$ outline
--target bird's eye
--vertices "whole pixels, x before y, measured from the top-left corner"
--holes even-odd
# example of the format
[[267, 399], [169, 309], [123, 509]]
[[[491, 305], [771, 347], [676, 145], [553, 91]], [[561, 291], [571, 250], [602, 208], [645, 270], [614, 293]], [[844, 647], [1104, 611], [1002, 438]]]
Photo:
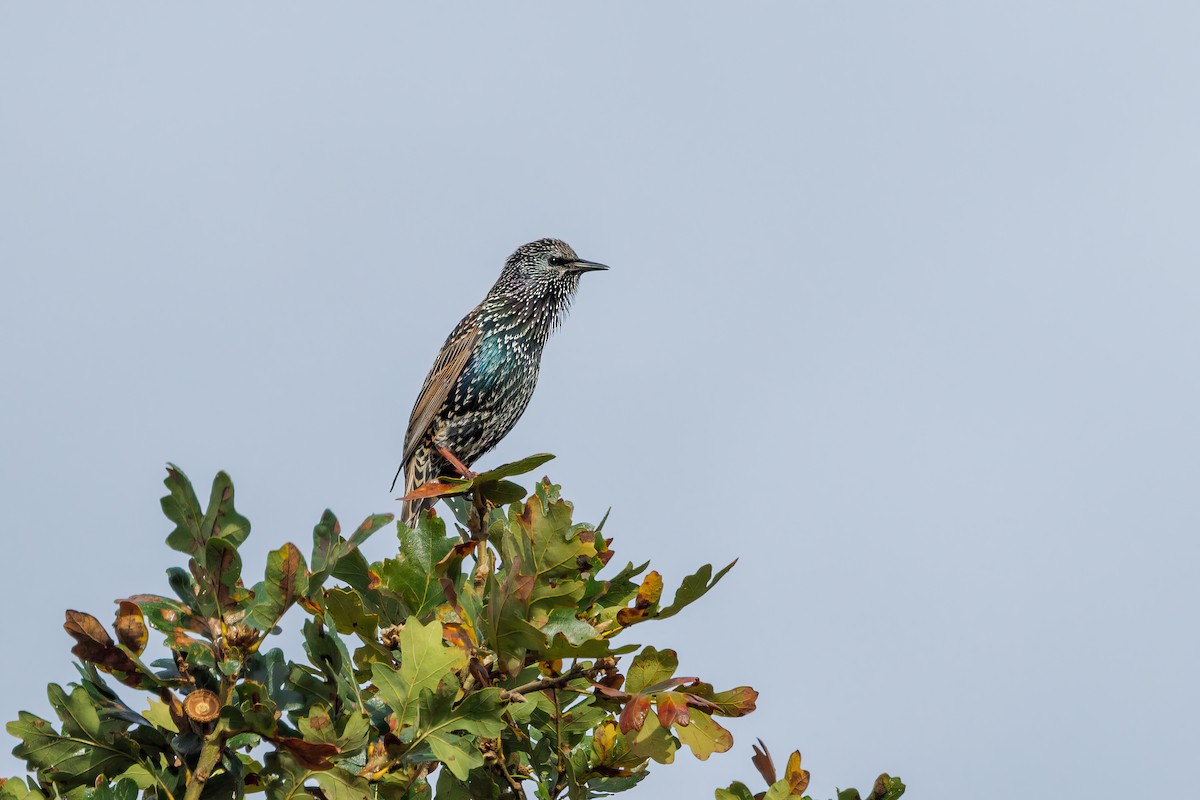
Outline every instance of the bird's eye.
[[551, 256], [548, 261], [551, 266], [559, 267], [565, 265], [568, 260], [560, 256]]

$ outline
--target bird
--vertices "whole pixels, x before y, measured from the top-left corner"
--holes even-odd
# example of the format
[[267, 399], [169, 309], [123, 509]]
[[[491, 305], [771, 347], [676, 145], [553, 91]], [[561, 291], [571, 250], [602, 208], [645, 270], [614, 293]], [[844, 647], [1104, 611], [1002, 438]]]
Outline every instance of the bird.
[[[405, 496], [441, 476], [473, 478], [470, 466], [499, 443], [510, 432], [527, 407], [538, 380], [542, 352], [548, 337], [565, 319], [583, 273], [609, 269], [606, 265], [580, 258], [570, 246], [560, 239], [544, 238], [519, 246], [506, 260], [500, 275], [484, 299], [459, 322], [444, 342], [414, 403], [405, 436], [402, 461], [391, 486], [393, 490], [403, 472]], [[409, 527], [415, 527], [423, 510], [432, 506], [433, 499], [404, 500], [401, 517]]]

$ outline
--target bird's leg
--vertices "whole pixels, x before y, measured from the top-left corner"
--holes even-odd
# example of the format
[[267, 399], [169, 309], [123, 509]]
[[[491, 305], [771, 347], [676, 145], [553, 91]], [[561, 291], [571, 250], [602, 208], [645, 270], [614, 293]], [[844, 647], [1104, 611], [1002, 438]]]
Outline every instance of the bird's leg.
[[435, 443], [435, 448], [440, 455], [465, 478], [469, 480], [475, 478], [477, 474], [465, 466], [448, 448], [443, 445]]

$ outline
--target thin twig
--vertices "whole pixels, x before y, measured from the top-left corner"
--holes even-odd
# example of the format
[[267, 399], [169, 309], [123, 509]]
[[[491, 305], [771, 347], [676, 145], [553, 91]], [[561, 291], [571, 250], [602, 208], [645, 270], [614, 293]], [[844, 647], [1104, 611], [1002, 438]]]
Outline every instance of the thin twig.
[[524, 800], [527, 796], [523, 786], [509, 771], [506, 762], [506, 757], [503, 751], [501, 738], [497, 738], [496, 742], [497, 746], [496, 753], [497, 758], [496, 762], [496, 766], [511, 788], [513, 793], [514, 797]]
[[589, 679], [593, 678], [603, 669], [595, 666], [586, 668], [576, 665], [569, 670], [555, 677], [545, 678], [530, 682], [515, 688], [506, 690], [510, 694], [526, 695], [534, 692], [565, 687], [571, 681], [585, 677]]
[[566, 771], [565, 764], [565, 753], [562, 741], [561, 728], [561, 709], [557, 688], [550, 689], [555, 709], [555, 722], [556, 748], [558, 752], [557, 777], [553, 789], [550, 794], [551, 798], [557, 798], [565, 786]]

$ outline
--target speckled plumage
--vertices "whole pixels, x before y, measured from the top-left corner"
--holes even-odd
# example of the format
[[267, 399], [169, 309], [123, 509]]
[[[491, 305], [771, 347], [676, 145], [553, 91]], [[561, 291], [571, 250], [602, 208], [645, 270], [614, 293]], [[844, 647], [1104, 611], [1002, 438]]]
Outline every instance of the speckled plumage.
[[[569, 245], [557, 239], [542, 239], [519, 247], [507, 260], [499, 278], [482, 302], [455, 327], [442, 347], [419, 394], [410, 417], [400, 470], [405, 476], [405, 495], [442, 475], [460, 474], [437, 449], [445, 448], [466, 467], [493, 448], [510, 431], [525, 410], [536, 386], [544, 343], [566, 314], [583, 272], [608, 267], [580, 259]], [[401, 512], [406, 523], [412, 526], [429, 501], [406, 501]]]

